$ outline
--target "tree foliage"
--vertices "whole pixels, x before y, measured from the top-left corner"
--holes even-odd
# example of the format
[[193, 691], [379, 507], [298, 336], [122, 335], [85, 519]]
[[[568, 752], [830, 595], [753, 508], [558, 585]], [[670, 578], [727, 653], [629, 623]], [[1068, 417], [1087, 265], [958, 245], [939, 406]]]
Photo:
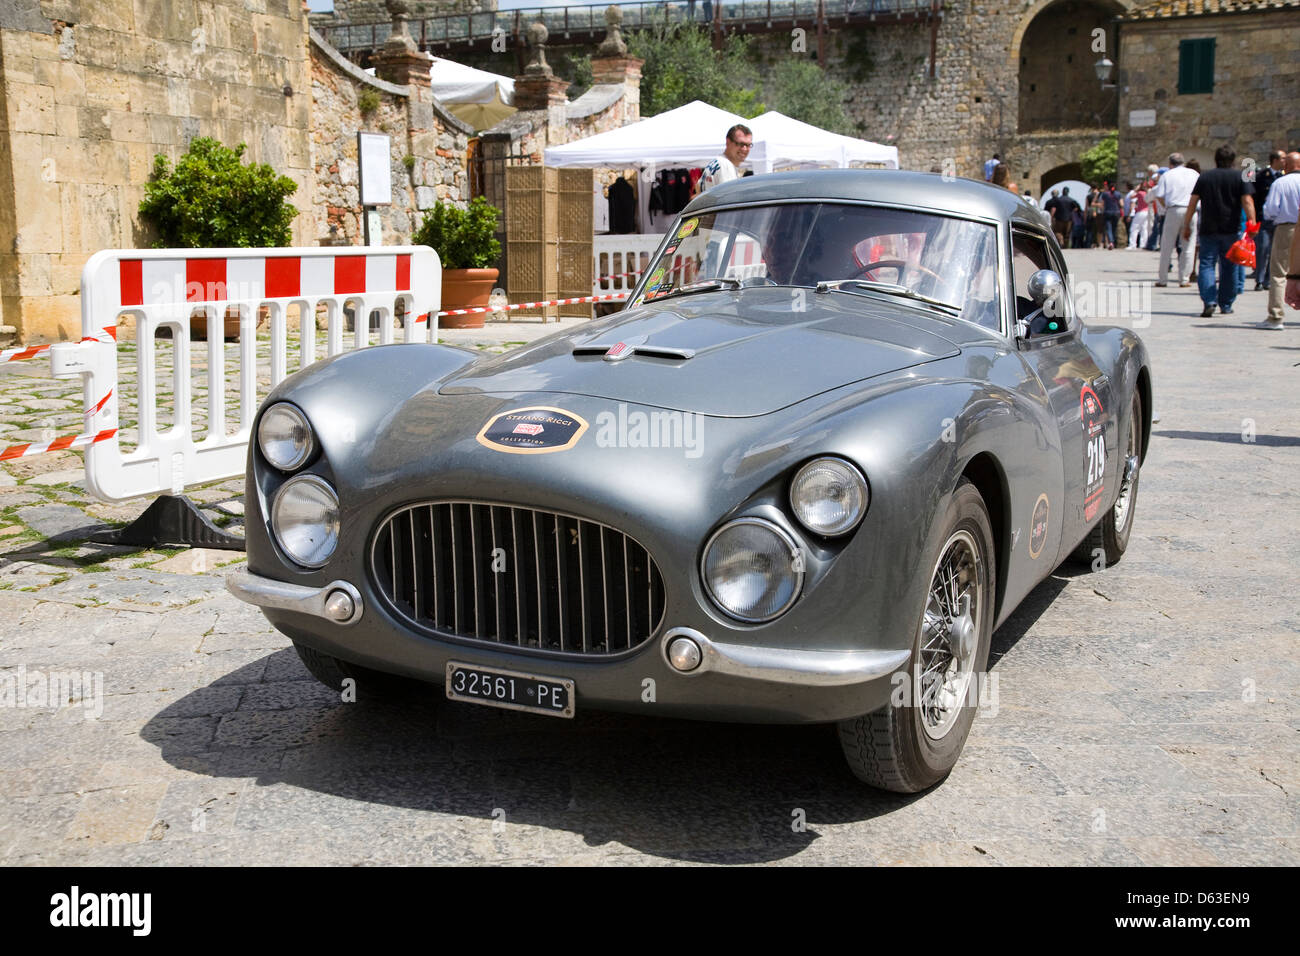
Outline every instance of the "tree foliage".
[[413, 243], [430, 247], [437, 251], [443, 269], [489, 268], [500, 255], [500, 243], [495, 237], [500, 211], [485, 200], [481, 195], [471, 201], [467, 209], [439, 201], [427, 212], [412, 238]]
[[156, 154], [151, 180], [144, 185], [145, 196], [138, 207], [141, 217], [156, 228], [160, 236], [154, 246], [164, 248], [274, 247], [291, 245], [291, 223], [298, 211], [285, 199], [297, 190], [297, 183], [264, 164], [241, 164], [245, 143], [231, 150], [210, 137], [197, 137], [173, 168], [166, 155]]
[[1118, 152], [1118, 131], [1109, 134], [1090, 149], [1083, 153], [1080, 158], [1083, 180], [1091, 185], [1105, 182], [1115, 183], [1117, 178]]
[[698, 24], [666, 20], [630, 34], [627, 41], [629, 54], [643, 60], [641, 90], [641, 114], [647, 118], [698, 99], [748, 119], [766, 110], [757, 93], [758, 69], [750, 57], [751, 38], [734, 35], [728, 37], [721, 51], [713, 51], [709, 29]]
[[763, 96], [768, 108], [804, 122], [833, 132], [857, 136], [859, 131], [843, 107], [849, 96], [846, 85], [828, 76], [815, 62], [805, 57], [791, 56], [778, 62], [766, 74], [762, 85]]

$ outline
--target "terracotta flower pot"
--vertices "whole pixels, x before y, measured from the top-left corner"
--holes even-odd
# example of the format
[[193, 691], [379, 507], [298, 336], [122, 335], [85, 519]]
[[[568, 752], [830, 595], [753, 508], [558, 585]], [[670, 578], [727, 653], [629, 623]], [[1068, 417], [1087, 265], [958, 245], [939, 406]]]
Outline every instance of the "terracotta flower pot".
[[[444, 269], [442, 275], [442, 310], [487, 307], [491, 293], [497, 282], [499, 269]], [[481, 312], [472, 314], [443, 316], [438, 320], [441, 328], [483, 328], [487, 313]]]

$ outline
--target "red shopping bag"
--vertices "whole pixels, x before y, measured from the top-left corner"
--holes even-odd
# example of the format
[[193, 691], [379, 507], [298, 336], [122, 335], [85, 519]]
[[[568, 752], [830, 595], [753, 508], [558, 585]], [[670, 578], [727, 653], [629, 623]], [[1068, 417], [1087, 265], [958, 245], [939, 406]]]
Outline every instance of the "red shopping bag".
[[1234, 263], [1249, 268], [1254, 268], [1256, 263], [1256, 248], [1251, 233], [1255, 231], [1248, 228], [1247, 234], [1234, 243], [1225, 254], [1226, 259]]

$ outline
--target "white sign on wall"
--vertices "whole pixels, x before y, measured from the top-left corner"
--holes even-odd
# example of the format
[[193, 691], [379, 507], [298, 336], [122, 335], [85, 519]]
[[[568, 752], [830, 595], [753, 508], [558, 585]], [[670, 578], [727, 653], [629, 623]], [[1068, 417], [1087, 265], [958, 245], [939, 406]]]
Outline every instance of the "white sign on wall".
[[1145, 109], [1143, 110], [1132, 110], [1129, 114], [1129, 123], [1130, 127], [1154, 127], [1156, 124], [1156, 111], [1153, 109]]
[[392, 201], [392, 175], [390, 153], [390, 136], [385, 134], [358, 132], [358, 147], [361, 202], [363, 206], [389, 205]]

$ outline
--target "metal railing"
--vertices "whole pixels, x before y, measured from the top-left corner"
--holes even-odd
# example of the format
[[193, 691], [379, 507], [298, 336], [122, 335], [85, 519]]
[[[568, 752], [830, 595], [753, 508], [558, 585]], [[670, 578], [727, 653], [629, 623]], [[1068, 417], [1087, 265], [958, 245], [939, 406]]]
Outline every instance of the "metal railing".
[[[671, 23], [695, 22], [721, 32], [773, 28], [793, 22], [814, 23], [820, 16], [828, 21], [886, 21], [940, 16], [943, 4], [937, 0], [735, 0], [729, 3], [706, 0], [677, 0], [673, 2], [639, 2], [619, 4], [623, 14], [622, 30], [631, 31]], [[559, 7], [544, 7], [431, 16], [409, 21], [411, 36], [422, 49], [489, 42], [494, 36], [523, 37], [531, 23], [542, 22], [548, 29], [552, 42], [603, 37], [605, 30], [605, 3]], [[377, 50], [391, 34], [391, 21], [367, 23], [320, 24], [317, 29], [331, 45], [344, 52]]]

